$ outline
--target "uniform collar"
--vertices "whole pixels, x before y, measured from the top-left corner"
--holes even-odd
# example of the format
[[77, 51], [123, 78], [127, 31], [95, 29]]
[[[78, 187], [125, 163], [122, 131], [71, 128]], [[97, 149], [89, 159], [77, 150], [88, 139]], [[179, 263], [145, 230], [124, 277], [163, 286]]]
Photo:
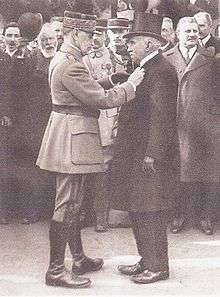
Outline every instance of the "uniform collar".
[[75, 46], [69, 43], [63, 43], [60, 48], [60, 52], [66, 53], [71, 55], [79, 62], [81, 62], [83, 57], [82, 54], [81, 50]]

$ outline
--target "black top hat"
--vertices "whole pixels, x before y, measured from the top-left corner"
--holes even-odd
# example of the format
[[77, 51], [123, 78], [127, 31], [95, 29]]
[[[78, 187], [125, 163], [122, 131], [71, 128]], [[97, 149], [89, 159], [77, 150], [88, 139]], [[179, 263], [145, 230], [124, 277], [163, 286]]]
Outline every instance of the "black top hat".
[[123, 37], [127, 39], [131, 38], [135, 36], [147, 36], [155, 38], [159, 40], [163, 43], [167, 41], [161, 36], [161, 29], [163, 18], [162, 16], [156, 14], [150, 13], [137, 13], [136, 16], [131, 32], [126, 33]]
[[111, 18], [113, 19], [108, 19], [107, 28], [110, 29], [129, 29], [129, 20], [125, 18]]

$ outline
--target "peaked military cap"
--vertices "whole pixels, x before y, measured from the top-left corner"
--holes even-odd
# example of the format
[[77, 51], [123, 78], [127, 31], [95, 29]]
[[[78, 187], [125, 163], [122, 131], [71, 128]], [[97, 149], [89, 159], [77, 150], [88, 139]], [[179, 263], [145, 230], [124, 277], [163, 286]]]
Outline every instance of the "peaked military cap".
[[109, 19], [107, 24], [107, 28], [110, 29], [128, 29], [130, 28], [129, 24], [129, 20], [125, 18], [111, 18], [113, 19]]
[[78, 12], [69, 11], [65, 11], [64, 14], [63, 26], [67, 28], [77, 29], [89, 32], [94, 32], [96, 28], [96, 16], [94, 15], [85, 14]]

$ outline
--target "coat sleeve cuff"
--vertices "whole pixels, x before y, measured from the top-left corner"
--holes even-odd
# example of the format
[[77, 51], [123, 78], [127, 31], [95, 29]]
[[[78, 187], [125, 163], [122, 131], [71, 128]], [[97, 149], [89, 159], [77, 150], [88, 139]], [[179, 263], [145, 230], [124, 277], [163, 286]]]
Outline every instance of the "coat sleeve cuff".
[[124, 89], [126, 96], [126, 102], [128, 102], [134, 99], [135, 97], [135, 90], [133, 85], [129, 82], [126, 82], [120, 85], [120, 87]]

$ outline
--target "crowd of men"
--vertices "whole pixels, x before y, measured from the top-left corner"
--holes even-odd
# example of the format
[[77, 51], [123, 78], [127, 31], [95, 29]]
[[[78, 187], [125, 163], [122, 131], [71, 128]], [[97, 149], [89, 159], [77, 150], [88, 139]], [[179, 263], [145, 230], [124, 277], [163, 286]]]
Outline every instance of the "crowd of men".
[[[176, 28], [171, 18], [163, 17], [146, 8], [142, 11], [136, 11], [134, 21], [124, 18], [97, 19], [95, 15], [76, 11], [65, 11], [64, 16], [53, 16], [46, 24], [40, 13], [24, 13], [17, 21], [5, 24], [2, 32], [0, 56], [1, 175], [0, 180], [0, 224], [8, 224], [14, 214], [24, 225], [36, 222], [55, 205], [50, 227], [50, 261], [45, 283], [53, 286], [82, 287], [90, 285], [90, 279], [77, 277], [87, 272], [102, 269], [103, 259], [89, 259], [84, 253], [81, 238], [81, 214], [90, 199], [93, 203], [96, 217], [95, 228], [96, 232], [106, 232], [109, 227], [132, 227], [141, 260], [134, 265], [124, 265], [117, 267], [121, 273], [131, 276], [131, 280], [137, 283], [149, 283], [169, 278], [169, 271], [166, 220], [167, 211], [174, 210], [174, 215], [170, 225], [171, 232], [178, 233], [183, 229], [192, 213], [195, 226], [208, 236], [214, 233], [214, 209], [220, 195], [220, 47], [218, 23], [213, 36], [213, 21], [211, 15], [205, 11], [181, 18]], [[72, 272], [67, 271], [64, 264], [66, 244], [69, 245], [73, 260]]]

